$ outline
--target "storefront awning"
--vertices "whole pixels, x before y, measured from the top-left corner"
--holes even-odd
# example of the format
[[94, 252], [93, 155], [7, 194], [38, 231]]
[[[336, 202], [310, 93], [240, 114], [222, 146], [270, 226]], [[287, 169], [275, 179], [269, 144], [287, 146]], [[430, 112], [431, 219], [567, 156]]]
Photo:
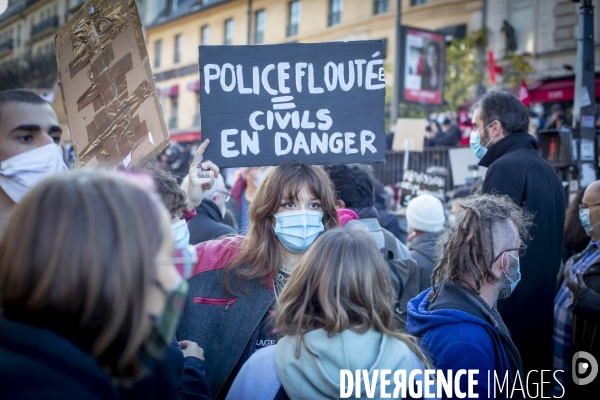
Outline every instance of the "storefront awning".
[[[575, 92], [575, 77], [570, 77], [572, 78], [534, 82], [528, 85], [529, 95], [532, 102], [564, 102], [573, 101]], [[596, 97], [600, 96], [600, 76], [596, 76], [595, 81], [595, 85]]]
[[190, 142], [197, 142], [201, 141], [202, 136], [200, 131], [186, 131], [188, 132], [184, 132], [174, 133], [170, 134], [170, 141], [181, 143]]
[[187, 85], [187, 89], [191, 91], [196, 91], [197, 93], [200, 89], [200, 81], [198, 80], [191, 82]]
[[157, 88], [158, 95], [161, 97], [177, 97], [179, 93], [179, 88], [178, 84], [173, 86], [164, 88]]

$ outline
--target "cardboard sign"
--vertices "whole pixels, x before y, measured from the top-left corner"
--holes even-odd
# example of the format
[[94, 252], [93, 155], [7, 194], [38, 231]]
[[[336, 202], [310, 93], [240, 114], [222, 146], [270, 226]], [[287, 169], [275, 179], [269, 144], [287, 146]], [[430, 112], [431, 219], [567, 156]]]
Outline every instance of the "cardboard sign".
[[392, 147], [392, 150], [397, 151], [409, 150], [415, 152], [423, 152], [427, 122], [425, 118], [399, 118], [396, 123], [396, 129], [394, 136]]
[[444, 200], [445, 178], [441, 176], [424, 173], [411, 170], [405, 170], [403, 174], [403, 179], [400, 186], [401, 190], [400, 199], [400, 204], [405, 207], [406, 207], [411, 199], [425, 193], [430, 194], [438, 198], [443, 202]]
[[448, 151], [450, 163], [450, 168], [452, 175], [452, 182], [455, 187], [469, 184], [477, 179], [483, 180], [487, 171], [487, 167], [479, 166], [480, 159], [476, 157], [470, 147], [458, 148], [449, 149]]
[[252, 46], [200, 46], [200, 102], [202, 135], [211, 141], [204, 156], [222, 167], [260, 166], [277, 165], [294, 160], [309, 164], [367, 163], [384, 161], [385, 145], [384, 111], [385, 79], [383, 69], [383, 41], [360, 41], [310, 44], [293, 43], [289, 44]]
[[61, 30], [55, 38], [60, 88], [78, 165], [109, 167], [143, 165], [160, 153], [168, 144], [168, 133], [155, 89], [135, 0], [89, 0]]

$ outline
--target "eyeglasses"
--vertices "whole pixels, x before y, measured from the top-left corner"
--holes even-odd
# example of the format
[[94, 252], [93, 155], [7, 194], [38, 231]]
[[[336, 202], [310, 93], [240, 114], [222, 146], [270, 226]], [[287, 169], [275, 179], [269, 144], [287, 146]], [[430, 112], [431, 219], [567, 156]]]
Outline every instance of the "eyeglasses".
[[526, 252], [527, 246], [523, 244], [518, 248], [514, 248], [505, 250], [499, 253], [497, 257], [494, 259], [492, 264], [496, 262], [505, 252], [516, 251], [518, 250], [518, 256], [521, 257], [525, 256]]
[[158, 264], [171, 264], [175, 266], [175, 267], [183, 278], [186, 279], [192, 275], [193, 269], [198, 261], [198, 258], [196, 250], [194, 246], [190, 245], [190, 246], [175, 249], [172, 257], [157, 257], [154, 261]]
[[225, 195], [224, 203], [225, 202], [229, 202], [231, 199], [231, 193], [224, 191], [220, 191], [218, 192]]
[[596, 204], [590, 205], [589, 206], [583, 203], [582, 202], [579, 206], [579, 209], [582, 210], [583, 210], [595, 207], [600, 206], [600, 204]]

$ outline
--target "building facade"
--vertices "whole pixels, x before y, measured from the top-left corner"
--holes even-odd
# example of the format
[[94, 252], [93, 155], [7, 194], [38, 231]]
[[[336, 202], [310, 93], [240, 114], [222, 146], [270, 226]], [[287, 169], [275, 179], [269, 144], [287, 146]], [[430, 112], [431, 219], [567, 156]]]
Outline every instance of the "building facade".
[[[497, 63], [501, 65], [506, 61], [508, 52], [521, 55], [531, 66], [533, 71], [528, 75], [527, 81], [531, 99], [545, 103], [562, 103], [566, 107], [570, 107], [573, 101], [575, 81], [574, 77], [577, 65], [577, 48], [579, 32], [579, 15], [581, 3], [575, 3], [570, 0], [487, 0], [486, 24], [489, 32], [489, 49], [493, 52]], [[600, 97], [600, 0], [593, 0], [594, 10], [594, 30], [596, 85], [596, 98]], [[500, 79], [495, 88], [509, 89]]]
[[[534, 69], [529, 78], [533, 80], [573, 75], [576, 65], [576, 55], [578, 32], [579, 10], [581, 3], [575, 3], [570, 0], [488, 0], [486, 21], [489, 32], [489, 49], [493, 51], [496, 57], [500, 61], [505, 57], [507, 42], [505, 21], [514, 29], [515, 53], [524, 55]], [[595, 63], [596, 71], [600, 70], [600, 0], [594, 0], [595, 12]]]
[[[58, 78], [54, 38], [60, 29], [86, 1], [84, 0], [9, 0], [8, 8], [0, 17], [0, 90], [25, 88], [31, 89], [49, 100], [58, 117], [63, 130], [63, 139], [69, 141], [68, 126], [58, 87]], [[139, 13], [146, 22], [157, 19], [158, 11], [163, 10], [162, 0], [138, 0]]]
[[[317, 42], [380, 39], [385, 41], [386, 83], [393, 86], [393, 62], [395, 55], [395, 26], [396, 0], [254, 0], [250, 2], [246, 0], [172, 0], [165, 3], [165, 9], [151, 25], [146, 27], [147, 46], [155, 76], [155, 81], [169, 128], [175, 138], [183, 141], [199, 137], [200, 128], [199, 105], [198, 45], [218, 45], [270, 44], [292, 42]], [[481, 28], [481, 0], [402, 0], [402, 22], [406, 25], [444, 32], [449, 37], [466, 35], [470, 30]]]

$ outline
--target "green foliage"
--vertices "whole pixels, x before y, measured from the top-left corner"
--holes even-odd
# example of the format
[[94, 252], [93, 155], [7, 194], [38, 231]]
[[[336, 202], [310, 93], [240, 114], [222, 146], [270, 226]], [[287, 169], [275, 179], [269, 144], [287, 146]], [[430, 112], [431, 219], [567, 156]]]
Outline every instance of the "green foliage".
[[533, 72], [533, 68], [531, 66], [526, 60], [523, 55], [513, 54], [515, 53], [509, 53], [507, 57], [508, 62], [504, 68], [503, 73], [503, 86], [509, 88], [515, 87], [520, 85], [523, 79], [526, 78], [529, 73]]
[[457, 110], [459, 105], [475, 97], [478, 84], [484, 81], [486, 68], [481, 64], [483, 60], [479, 61], [479, 57], [485, 54], [484, 50], [487, 45], [487, 32], [483, 29], [472, 32], [464, 38], [460, 39], [453, 39], [446, 48], [446, 68], [444, 98], [444, 109]]
[[[435, 111], [448, 110], [457, 111], [460, 105], [474, 99], [477, 95], [477, 88], [480, 83], [486, 86], [490, 85], [487, 69], [487, 57], [486, 48], [488, 44], [488, 32], [484, 29], [479, 29], [468, 34], [465, 38], [452, 40], [446, 47], [446, 69], [444, 95], [444, 105], [441, 107], [424, 105], [412, 103], [400, 103], [398, 116], [405, 118], [421, 118]], [[519, 86], [522, 79], [527, 77], [527, 74], [533, 71], [523, 55], [511, 53], [499, 63], [503, 66], [502, 86], [507, 89]], [[388, 125], [392, 86], [387, 86], [386, 91], [386, 128]], [[392, 73], [390, 63], [385, 62], [384, 67], [387, 75]]]

